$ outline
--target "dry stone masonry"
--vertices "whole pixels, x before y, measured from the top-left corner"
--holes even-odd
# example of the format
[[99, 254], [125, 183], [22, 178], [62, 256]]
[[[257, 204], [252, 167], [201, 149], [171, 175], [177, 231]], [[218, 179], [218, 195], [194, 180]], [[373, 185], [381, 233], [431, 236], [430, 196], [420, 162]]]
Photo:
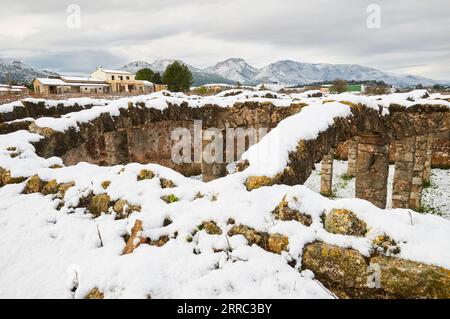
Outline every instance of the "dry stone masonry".
[[[309, 270], [319, 282], [340, 298], [450, 298], [450, 271], [442, 267], [442, 261], [437, 258], [428, 263], [410, 254], [417, 242], [408, 243], [404, 238], [417, 231], [414, 218], [389, 219], [381, 209], [386, 208], [389, 150], [395, 149], [395, 171], [392, 203], [394, 207], [420, 210], [423, 185], [429, 184], [436, 137], [450, 130], [450, 112], [448, 107], [435, 102], [431, 104], [375, 106], [353, 101], [341, 101], [349, 116], [337, 116], [315, 136], [295, 139], [294, 147], [286, 151], [286, 165], [277, 172], [254, 174], [252, 163], [226, 148], [230, 141], [234, 152], [237, 147], [236, 136], [229, 136], [228, 129], [266, 128], [269, 135], [281, 126], [280, 122], [305, 110], [307, 102], [295, 100], [285, 107], [260, 99], [238, 102], [227, 106], [211, 104], [194, 107], [172, 95], [167, 108], [148, 107], [143, 103], [131, 103], [115, 112], [106, 112], [62, 131], [38, 125], [34, 119], [17, 126], [7, 125], [5, 130], [15, 132], [24, 128], [43, 137], [30, 140], [36, 151], [40, 171], [20, 176], [14, 175], [11, 167], [0, 167], [0, 187], [17, 187], [19, 195], [37, 199], [46, 195], [59, 213], [85, 212], [99, 223], [103, 217], [112, 218], [108, 222], [124, 222], [119, 239], [123, 244], [116, 257], [132, 259], [137, 252], [144, 261], [146, 251], [152, 253], [183, 244], [192, 246], [179, 249], [199, 256], [203, 253], [222, 254], [227, 261], [238, 257], [232, 253], [235, 246], [242, 244], [256, 253], [272, 254], [297, 271]], [[333, 158], [340, 144], [348, 144], [348, 176], [355, 176], [356, 197], [370, 201], [351, 201], [359, 210], [345, 208], [302, 187], [287, 187], [305, 183], [316, 163], [322, 161], [321, 178], [321, 194], [332, 197]], [[68, 166], [83, 162], [111, 167], [80, 164], [101, 171], [101, 179], [91, 184], [58, 179], [56, 172], [72, 168], [57, 164], [48, 167], [41, 163], [58, 156]], [[191, 134], [188, 156], [192, 161], [188, 163], [176, 163], [172, 161], [173, 131], [181, 128]], [[236, 174], [228, 178], [208, 184], [186, 178], [170, 170], [157, 166], [132, 164], [120, 167], [114, 165], [132, 163], [157, 163], [189, 176], [202, 174], [203, 181], [207, 182], [227, 176], [227, 165], [236, 162]], [[12, 146], [0, 155], [6, 164], [22, 159], [20, 146]], [[87, 298], [108, 298], [108, 288], [93, 285], [85, 289]], [[246, 150], [262, 141], [264, 133], [257, 133], [255, 139], [248, 135], [244, 142]], [[208, 159], [201, 154], [218, 137], [223, 141]], [[421, 215], [418, 225], [432, 226], [435, 219]], [[136, 193], [123, 197], [125, 180]], [[397, 228], [382, 227], [381, 218], [396, 224]], [[230, 203], [229, 194], [237, 194], [240, 203]], [[40, 105], [35, 117], [48, 116]], [[8, 119], [25, 117], [28, 113], [9, 115]], [[99, 245], [103, 245], [101, 230], [97, 228]], [[390, 229], [409, 229], [400, 235]], [[310, 199], [320, 199], [311, 209]], [[208, 244], [196, 245], [207, 237]], [[240, 258], [238, 263], [245, 266], [246, 260]], [[256, 206], [258, 211], [251, 211], [250, 206]], [[32, 101], [25, 107], [32, 109]], [[77, 199], [65, 197], [69, 193]], [[230, 212], [222, 212], [225, 206]], [[190, 214], [198, 214], [190, 220]], [[219, 193], [226, 188], [228, 193]]]

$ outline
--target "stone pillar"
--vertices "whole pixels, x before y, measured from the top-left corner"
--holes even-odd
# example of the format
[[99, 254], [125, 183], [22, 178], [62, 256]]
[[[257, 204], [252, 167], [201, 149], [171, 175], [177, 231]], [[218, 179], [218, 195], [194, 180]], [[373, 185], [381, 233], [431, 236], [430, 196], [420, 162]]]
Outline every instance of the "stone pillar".
[[203, 131], [202, 138], [202, 181], [207, 182], [226, 176], [227, 172], [226, 167], [227, 165], [225, 160], [224, 145], [226, 145], [225, 141], [225, 132], [219, 129], [210, 129]]
[[427, 147], [428, 135], [420, 135], [416, 136], [415, 147], [415, 158], [413, 170], [412, 175], [412, 180], [411, 193], [409, 203], [409, 208], [414, 210], [419, 211], [421, 207], [421, 202], [423, 186], [423, 180], [425, 164], [427, 156]]
[[396, 140], [395, 171], [393, 184], [392, 207], [395, 208], [408, 208], [412, 186], [412, 182], [415, 156], [415, 137], [406, 137], [397, 141]]
[[356, 175], [357, 163], [358, 144], [355, 138], [352, 138], [348, 143], [348, 162], [347, 175], [353, 177]]
[[328, 197], [332, 196], [332, 185], [333, 167], [333, 163], [334, 151], [330, 149], [330, 152], [326, 155], [323, 158], [321, 166], [321, 182], [320, 193], [324, 196]]
[[433, 133], [429, 133], [427, 139], [427, 145], [426, 158], [424, 166], [423, 181], [424, 185], [430, 185], [431, 181], [431, 173], [432, 155], [433, 151], [434, 135]]
[[388, 147], [383, 137], [378, 134], [364, 134], [357, 137], [358, 146], [357, 165], [355, 187], [356, 197], [367, 200], [376, 206], [383, 209], [386, 207], [387, 189], [388, 173], [389, 169], [388, 156]]

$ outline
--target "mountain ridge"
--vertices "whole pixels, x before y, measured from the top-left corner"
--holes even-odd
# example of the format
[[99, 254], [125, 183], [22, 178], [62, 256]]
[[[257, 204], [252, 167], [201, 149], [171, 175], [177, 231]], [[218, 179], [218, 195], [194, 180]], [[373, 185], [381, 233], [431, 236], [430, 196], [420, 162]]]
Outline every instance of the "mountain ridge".
[[[160, 59], [151, 63], [144, 61], [132, 61], [119, 69], [135, 72], [143, 68], [149, 68], [162, 74], [167, 66], [175, 61], [185, 64], [193, 74], [194, 82], [196, 86], [208, 83], [242, 84], [253, 85], [265, 82], [275, 82], [290, 85], [305, 85], [320, 82], [331, 81], [337, 78], [342, 78], [346, 80], [363, 81], [383, 81], [388, 84], [401, 87], [418, 85], [431, 86], [438, 84], [450, 84], [450, 81], [441, 81], [408, 74], [397, 74], [389, 72], [384, 72], [377, 69], [356, 64], [305, 63], [287, 59], [274, 62], [261, 68], [253, 67], [241, 58], [230, 58], [205, 68], [197, 68], [178, 59]], [[12, 82], [22, 84], [29, 84], [35, 77], [45, 77], [58, 74], [54, 72], [43, 70], [38, 70], [18, 60], [12, 60], [8, 61], [0, 59], [0, 83], [7, 83]]]
[[[427, 86], [438, 84], [450, 83], [450, 81], [439, 81], [424, 77], [407, 74], [397, 74], [389, 72], [384, 72], [377, 69], [356, 64], [305, 63], [287, 59], [274, 62], [261, 68], [257, 68], [250, 65], [243, 58], [230, 58], [205, 68], [197, 68], [190, 65], [181, 60], [177, 60], [188, 67], [193, 74], [196, 85], [200, 85], [199, 78], [202, 75], [210, 80], [217, 77], [215, 82], [228, 83], [230, 84], [238, 82], [242, 84], [258, 84], [264, 82], [273, 82], [282, 83], [290, 85], [303, 85], [320, 82], [328, 81], [332, 81], [337, 78], [341, 78], [346, 80], [363, 81], [383, 81], [388, 84], [402, 87], [407, 86], [415, 86], [421, 84]], [[140, 61], [131, 62], [120, 69], [131, 71], [138, 71], [130, 66], [137, 62], [145, 63], [145, 66], [155, 71], [163, 72], [162, 65], [166, 66], [175, 59], [162, 59], [151, 63]]]

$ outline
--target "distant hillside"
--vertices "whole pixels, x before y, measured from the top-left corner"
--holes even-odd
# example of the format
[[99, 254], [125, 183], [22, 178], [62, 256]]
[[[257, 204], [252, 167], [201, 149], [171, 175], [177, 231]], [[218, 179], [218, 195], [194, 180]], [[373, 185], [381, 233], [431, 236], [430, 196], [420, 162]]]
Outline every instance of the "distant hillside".
[[[191, 66], [187, 64], [180, 60], [177, 60], [181, 63], [185, 65], [189, 68], [193, 75], [194, 81], [194, 86], [198, 86], [209, 83], [220, 83], [233, 84], [237, 82], [227, 78], [215, 73], [202, 70]], [[170, 65], [176, 60], [170, 59], [166, 59], [162, 60], [157, 60], [153, 63], [149, 63], [144, 61], [136, 61], [125, 65], [120, 69], [135, 73], [139, 70], [144, 68], [148, 68], [156, 72], [160, 72], [161, 76], [169, 64]]]
[[[262, 68], [256, 68], [248, 64], [244, 59], [238, 58], [231, 58], [204, 69], [197, 68], [187, 64], [180, 60], [177, 61], [188, 66], [193, 74], [196, 86], [206, 83], [225, 83], [258, 84], [264, 82], [274, 82], [295, 85], [309, 84], [318, 82], [331, 81], [337, 78], [358, 81], [382, 81], [389, 84], [402, 87], [409, 86], [415, 86], [419, 84], [426, 86], [431, 86], [437, 84], [443, 84], [443, 81], [438, 81], [423, 77], [410, 75], [401, 75], [380, 71], [373, 68], [352, 64], [339, 64], [305, 63], [288, 60], [278, 61]], [[163, 72], [167, 66], [176, 60], [166, 59], [164, 60], [158, 60], [152, 63], [141, 61], [132, 62], [122, 67], [122, 69], [134, 72], [142, 68], [146, 67], [156, 71]]]
[[47, 77], [50, 75], [57, 75], [56, 73], [43, 70], [44, 71], [35, 70], [34, 68], [19, 61], [10, 61], [0, 60], [0, 83], [9, 83], [11, 82], [21, 84], [30, 84], [34, 78], [39, 77]]

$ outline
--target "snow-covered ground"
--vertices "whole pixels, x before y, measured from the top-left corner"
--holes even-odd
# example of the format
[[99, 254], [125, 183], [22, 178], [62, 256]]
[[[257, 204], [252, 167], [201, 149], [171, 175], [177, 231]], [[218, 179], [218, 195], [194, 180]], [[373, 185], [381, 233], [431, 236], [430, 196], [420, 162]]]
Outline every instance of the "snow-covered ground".
[[[318, 178], [315, 173], [307, 183], [313, 190], [303, 185], [274, 185], [248, 191], [244, 182], [253, 174], [275, 174], [284, 168], [289, 151], [298, 139], [312, 139], [333, 122], [333, 118], [350, 116], [350, 109], [339, 101], [359, 101], [372, 108], [384, 101], [349, 95], [326, 96], [338, 102], [328, 103], [325, 111], [321, 98], [281, 95], [270, 92], [279, 99], [265, 98], [266, 92], [247, 92], [231, 97], [199, 97], [164, 92], [145, 96], [121, 99], [84, 111], [68, 114], [60, 118], [40, 118], [35, 124], [63, 131], [107, 112], [113, 115], [139, 101], [146, 107], [165, 109], [169, 102], [176, 104], [186, 101], [192, 108], [212, 103], [227, 107], [238, 101], [251, 100], [269, 102], [288, 107], [294, 100], [307, 103], [301, 112], [283, 121], [244, 155], [251, 165], [245, 170], [208, 183], [185, 177], [170, 169], [154, 164], [142, 165], [134, 163], [105, 167], [85, 163], [64, 167], [60, 158], [42, 158], [37, 155], [32, 143], [43, 137], [24, 130], [0, 135], [0, 166], [14, 177], [29, 177], [37, 174], [42, 181], [73, 182], [73, 186], [66, 191], [61, 202], [55, 195], [23, 194], [26, 182], [0, 187], [0, 298], [83, 298], [92, 288], [97, 288], [109, 298], [334, 298], [308, 270], [300, 270], [304, 245], [317, 241], [353, 249], [365, 256], [370, 256], [374, 238], [385, 234], [398, 243], [400, 250], [398, 257], [450, 269], [450, 221], [439, 216], [425, 215], [402, 209], [381, 210], [366, 201], [352, 198], [329, 199], [317, 194]], [[332, 234], [324, 229], [322, 216], [333, 209], [348, 209], [368, 225], [369, 231], [365, 237]], [[134, 211], [124, 219], [116, 220], [113, 210], [96, 218], [78, 203], [89, 193], [108, 195], [111, 203], [121, 199], [142, 207], [140, 212]], [[226, 236], [232, 226], [231, 219], [238, 225], [245, 225], [258, 231], [285, 236], [290, 241], [285, 251], [275, 255], [255, 245], [250, 246], [242, 235]], [[425, 196], [425, 204], [448, 208], [449, 172], [434, 170], [432, 186]], [[142, 236], [155, 240], [167, 235], [170, 239], [162, 248], [143, 243], [130, 254], [123, 255], [125, 244], [124, 236], [129, 235], [137, 219], [143, 222]], [[308, 227], [296, 221], [281, 221], [274, 218], [273, 211], [285, 197], [290, 208], [311, 216], [312, 224]], [[417, 91], [387, 98], [411, 106], [410, 95], [421, 103], [437, 103], [421, 97], [424, 92]], [[222, 235], [210, 235], [198, 225], [213, 220], [222, 231]], [[335, 191], [338, 197], [353, 197], [351, 182]], [[151, 170], [155, 176], [146, 180], [137, 180], [141, 169]], [[175, 188], [162, 188], [162, 179], [173, 181]], [[344, 173], [344, 163], [337, 162], [335, 171], [337, 175]], [[177, 201], [168, 204], [161, 196], [173, 196]], [[281, 142], [275, 147], [271, 144], [278, 133]], [[11, 148], [19, 154], [11, 158]], [[110, 186], [102, 187], [106, 180]], [[446, 100], [441, 104], [450, 106]]]
[[[432, 169], [431, 185], [423, 190], [422, 200], [423, 212], [437, 215], [450, 219], [450, 170], [436, 169]], [[346, 176], [347, 166], [347, 161], [334, 160], [333, 169], [333, 196], [336, 198], [355, 198], [355, 178], [350, 179]], [[320, 192], [320, 172], [321, 164], [319, 163], [304, 185], [316, 192]], [[392, 202], [392, 187], [394, 174], [395, 170], [394, 165], [390, 165], [389, 170], [388, 185], [387, 208], [390, 210]]]

